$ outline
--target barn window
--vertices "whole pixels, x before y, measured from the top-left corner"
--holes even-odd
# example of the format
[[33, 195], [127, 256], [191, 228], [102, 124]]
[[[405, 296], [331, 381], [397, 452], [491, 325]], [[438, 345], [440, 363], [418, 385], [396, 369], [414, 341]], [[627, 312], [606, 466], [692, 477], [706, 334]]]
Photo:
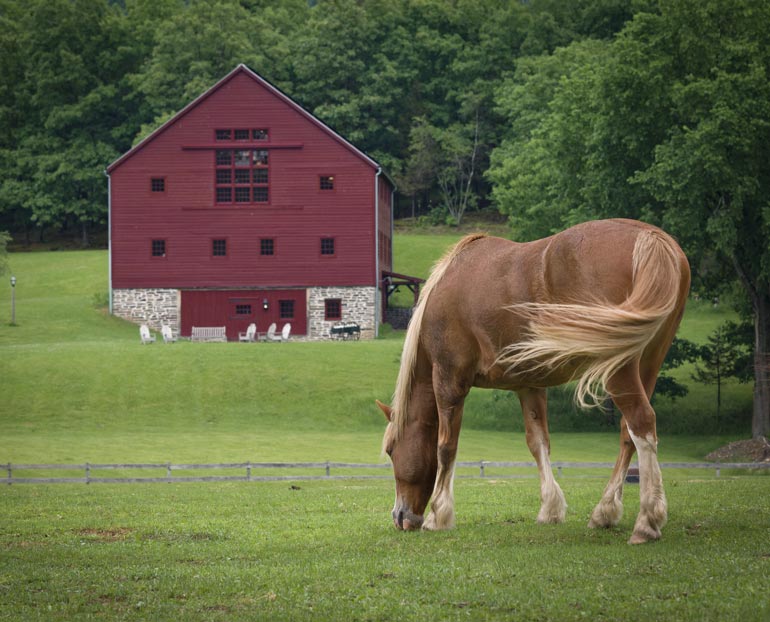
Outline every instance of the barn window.
[[[263, 149], [229, 149], [227, 150], [216, 150], [215, 161], [216, 165], [215, 174], [215, 198], [217, 204], [232, 203], [240, 205], [255, 203], [269, 203], [269, 186], [268, 151]], [[235, 135], [242, 130], [233, 130]]]
[[215, 140], [231, 140], [232, 136], [232, 131], [229, 129], [219, 129], [215, 130]]
[[216, 162], [217, 166], [230, 165], [232, 161], [232, 150], [216, 150]]
[[252, 315], [252, 304], [236, 304], [235, 309], [236, 315]]
[[161, 193], [165, 191], [165, 178], [151, 178], [151, 192], [159, 192]]
[[243, 187], [235, 186], [235, 202], [250, 202], [250, 187], [246, 186], [247, 187]]
[[151, 243], [151, 253], [152, 257], [166, 257], [166, 239], [153, 239]]
[[321, 255], [331, 256], [335, 254], [335, 238], [321, 238], [321, 243], [320, 247], [321, 251]]
[[216, 257], [222, 257], [227, 255], [227, 239], [212, 239], [212, 255]]
[[269, 137], [268, 130], [263, 128], [261, 129], [252, 129], [252, 136], [253, 140], [258, 141], [267, 141]]
[[280, 319], [294, 319], [294, 300], [279, 300], [279, 307]]
[[247, 141], [249, 138], [249, 129], [234, 129], [234, 136], [235, 140], [242, 141]]
[[330, 175], [320, 176], [320, 190], [334, 190], [334, 176]]
[[341, 320], [342, 303], [341, 299], [325, 299], [325, 321], [337, 321]]
[[260, 255], [265, 256], [273, 256], [275, 253], [275, 243], [274, 239], [270, 238], [265, 238], [260, 240]]

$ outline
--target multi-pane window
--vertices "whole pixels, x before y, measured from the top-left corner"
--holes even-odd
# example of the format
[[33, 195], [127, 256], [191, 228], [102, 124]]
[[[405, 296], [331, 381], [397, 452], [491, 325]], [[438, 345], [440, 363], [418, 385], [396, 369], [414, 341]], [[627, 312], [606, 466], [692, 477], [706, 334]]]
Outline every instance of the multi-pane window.
[[227, 243], [226, 239], [212, 239], [212, 255], [216, 257], [223, 257], [227, 255]]
[[166, 239], [153, 239], [151, 242], [151, 253], [152, 257], [166, 257]]
[[159, 193], [165, 192], [165, 178], [151, 178], [151, 191], [154, 192], [161, 192]]
[[334, 176], [330, 175], [321, 175], [320, 178], [320, 190], [334, 190]]
[[275, 254], [275, 243], [274, 239], [270, 238], [264, 238], [260, 240], [260, 255], [265, 256], [271, 256]]
[[279, 300], [279, 305], [280, 319], [294, 319], [294, 300]]
[[235, 309], [236, 315], [251, 315], [252, 311], [252, 304], [236, 304]]
[[330, 321], [336, 321], [341, 319], [341, 314], [342, 304], [341, 299], [325, 299], [325, 320]]
[[215, 140], [220, 141], [245, 143], [241, 149], [224, 148], [215, 150], [215, 199], [217, 204], [233, 204], [269, 203], [269, 152], [265, 149], [248, 148], [255, 142], [265, 142], [269, 140], [269, 131], [265, 128], [224, 128], [215, 130]]
[[334, 238], [321, 238], [320, 247], [321, 255], [327, 255], [327, 256], [335, 254], [335, 242]]

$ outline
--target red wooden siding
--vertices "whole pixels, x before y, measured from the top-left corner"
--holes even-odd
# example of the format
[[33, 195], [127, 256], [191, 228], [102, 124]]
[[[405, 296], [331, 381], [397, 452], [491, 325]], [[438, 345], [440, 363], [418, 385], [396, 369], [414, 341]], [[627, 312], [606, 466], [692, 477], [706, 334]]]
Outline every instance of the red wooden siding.
[[[379, 178], [379, 217], [375, 223], [375, 165], [253, 78], [246, 69], [235, 72], [149, 140], [110, 167], [112, 287], [117, 288], [252, 288], [377, 285], [376, 247], [379, 233], [385, 234], [390, 244], [391, 184], [383, 174]], [[255, 149], [269, 149], [269, 203], [242, 207], [215, 204], [215, 130], [223, 128], [268, 128], [269, 141], [253, 143]], [[227, 239], [227, 257], [211, 257], [211, 239]], [[320, 254], [320, 238], [335, 238], [335, 256], [326, 258]], [[260, 239], [275, 239], [275, 255], [260, 256]], [[166, 257], [151, 256], [152, 240], [166, 239]], [[319, 187], [319, 175], [334, 175], [334, 191], [322, 191]], [[151, 192], [151, 178], [164, 178], [164, 192]], [[386, 255], [380, 253], [380, 269], [390, 269]]]
[[[238, 341], [238, 332], [245, 332], [250, 323], [256, 323], [258, 332], [265, 333], [271, 323], [276, 323], [278, 331], [287, 321], [292, 327], [292, 334], [299, 335], [307, 334], [307, 303], [306, 290], [183, 290], [181, 300], [181, 336], [190, 337], [192, 326], [226, 326], [228, 341]], [[293, 318], [281, 317], [281, 301], [293, 301]], [[250, 306], [250, 313], [237, 313], [239, 307]], [[264, 309], [265, 300], [268, 308]]]

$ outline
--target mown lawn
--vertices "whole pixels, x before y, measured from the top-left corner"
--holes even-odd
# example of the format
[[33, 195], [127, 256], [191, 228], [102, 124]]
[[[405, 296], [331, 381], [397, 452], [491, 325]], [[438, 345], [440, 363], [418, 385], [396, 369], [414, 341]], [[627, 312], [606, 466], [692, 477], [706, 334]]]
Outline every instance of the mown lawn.
[[[608, 475], [602, 471], [566, 471], [562, 482], [570, 507], [565, 525], [537, 527], [538, 485], [532, 469], [522, 479], [459, 479], [456, 486], [458, 529], [446, 534], [401, 534], [389, 526], [394, 484], [388, 480], [272, 482], [268, 483], [17, 485], [0, 487], [0, 619], [215, 620], [386, 620], [395, 619], [548, 620], [764, 620], [769, 616], [766, 589], [770, 567], [768, 499], [770, 476], [715, 477], [713, 472], [664, 471], [672, 517], [661, 542], [639, 548], [626, 546], [638, 505], [638, 488], [628, 488], [626, 516], [618, 529], [595, 532], [584, 527]], [[10, 262], [17, 279], [17, 327], [0, 322], [0, 427], [0, 463], [323, 461], [381, 462], [380, 442], [384, 421], [372, 400], [388, 400], [397, 374], [402, 334], [385, 331], [383, 340], [356, 343], [210, 344], [139, 345], [137, 327], [110, 317], [93, 304], [107, 292], [105, 252], [13, 254]], [[515, 399], [489, 391], [474, 391], [468, 402], [459, 460], [529, 460]], [[616, 432], [556, 433], [552, 437], [554, 461], [613, 461], [617, 447]], [[660, 458], [666, 462], [700, 461], [707, 452], [736, 437], [731, 435], [661, 435]], [[402, 272], [422, 275], [452, 240], [417, 236]], [[723, 310], [701, 305], [697, 310], [696, 337], [718, 322]], [[739, 387], [728, 399], [750, 401], [750, 387]], [[9, 288], [0, 286], [0, 310], [9, 308]], [[686, 399], [708, 401], [701, 390]]]
[[539, 506], [536, 480], [462, 480], [456, 485], [458, 524], [454, 531], [442, 533], [400, 533], [390, 525], [391, 484], [383, 481], [224, 484], [11, 486], [0, 491], [3, 514], [0, 531], [0, 619], [215, 620], [589, 620], [764, 621], [770, 616], [766, 587], [770, 578], [770, 524], [767, 513], [770, 477], [679, 481], [668, 487], [671, 517], [661, 542], [640, 547], [626, 545], [638, 504], [636, 487], [628, 487], [626, 515], [618, 529], [593, 531], [584, 526], [603, 481], [565, 478], [562, 482], [570, 507], [565, 524], [540, 527], [533, 522]]

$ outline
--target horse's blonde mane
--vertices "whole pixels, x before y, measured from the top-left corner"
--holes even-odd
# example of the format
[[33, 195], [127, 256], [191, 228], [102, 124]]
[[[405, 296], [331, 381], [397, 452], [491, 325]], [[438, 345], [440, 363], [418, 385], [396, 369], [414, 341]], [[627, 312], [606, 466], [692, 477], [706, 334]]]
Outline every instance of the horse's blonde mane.
[[402, 352], [400, 367], [392, 402], [391, 422], [388, 426], [383, 441], [384, 449], [390, 442], [399, 439], [406, 425], [408, 416], [408, 404], [411, 393], [424, 312], [428, 300], [436, 285], [443, 277], [449, 267], [459, 254], [471, 243], [487, 236], [479, 233], [469, 235], [463, 238], [453, 247], [435, 264], [427, 281], [421, 292], [419, 299], [409, 323]]
[[628, 297], [620, 306], [599, 302], [591, 304], [524, 303], [512, 305], [509, 309], [529, 321], [528, 339], [505, 348], [496, 361], [512, 372], [518, 365], [526, 365], [530, 371], [548, 371], [575, 360], [587, 361], [576, 373], [577, 385], [574, 399], [582, 407], [598, 405], [604, 399], [607, 380], [624, 365], [641, 355], [676, 308], [681, 276], [681, 270], [675, 244], [669, 236], [662, 232], [651, 229], [642, 231], [636, 239], [632, 259], [633, 287]]

